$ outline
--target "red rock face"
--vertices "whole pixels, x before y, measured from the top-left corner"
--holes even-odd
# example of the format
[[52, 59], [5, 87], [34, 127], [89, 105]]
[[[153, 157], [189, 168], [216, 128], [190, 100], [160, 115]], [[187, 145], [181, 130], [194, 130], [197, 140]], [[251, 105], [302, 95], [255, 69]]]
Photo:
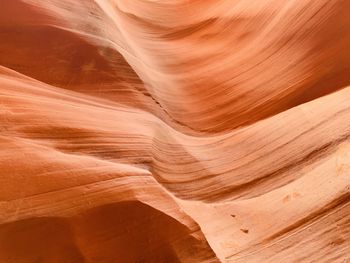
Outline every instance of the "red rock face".
[[350, 262], [350, 50], [350, 2], [343, 0], [294, 1], [264, 0], [245, 1], [241, 0], [166, 0], [162, 1], [140, 0], [7, 0], [0, 5], [0, 263], [45, 262], [206, 262]]

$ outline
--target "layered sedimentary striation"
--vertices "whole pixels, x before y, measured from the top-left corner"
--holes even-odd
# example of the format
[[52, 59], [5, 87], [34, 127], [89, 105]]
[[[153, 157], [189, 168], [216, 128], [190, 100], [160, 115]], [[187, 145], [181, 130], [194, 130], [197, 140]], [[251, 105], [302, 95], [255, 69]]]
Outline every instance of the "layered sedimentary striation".
[[262, 1], [226, 0], [215, 1], [87, 0], [12, 0], [1, 3], [0, 18], [0, 262], [273, 262], [347, 262], [350, 258], [350, 76], [350, 2], [344, 0], [294, 1], [266, 0]]

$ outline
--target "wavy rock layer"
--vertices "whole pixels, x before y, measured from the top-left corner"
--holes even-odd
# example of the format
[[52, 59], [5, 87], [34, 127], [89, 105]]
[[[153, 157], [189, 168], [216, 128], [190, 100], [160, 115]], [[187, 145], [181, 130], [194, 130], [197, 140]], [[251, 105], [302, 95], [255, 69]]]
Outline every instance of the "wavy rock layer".
[[350, 2], [343, 0], [293, 1], [255, 0], [248, 3], [244, 0], [197, 1], [105, 0], [10, 0], [1, 4], [0, 15], [0, 262], [297, 262], [348, 262], [350, 258], [350, 109], [350, 37]]

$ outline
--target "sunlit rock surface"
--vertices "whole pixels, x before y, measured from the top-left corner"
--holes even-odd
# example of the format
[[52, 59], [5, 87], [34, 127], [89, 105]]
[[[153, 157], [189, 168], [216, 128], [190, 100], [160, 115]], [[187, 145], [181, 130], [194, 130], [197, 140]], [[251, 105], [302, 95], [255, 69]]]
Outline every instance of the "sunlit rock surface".
[[80, 0], [3, 0], [0, 4], [0, 263], [53, 262], [274, 262], [350, 262], [350, 85], [350, 0], [285, 0]]

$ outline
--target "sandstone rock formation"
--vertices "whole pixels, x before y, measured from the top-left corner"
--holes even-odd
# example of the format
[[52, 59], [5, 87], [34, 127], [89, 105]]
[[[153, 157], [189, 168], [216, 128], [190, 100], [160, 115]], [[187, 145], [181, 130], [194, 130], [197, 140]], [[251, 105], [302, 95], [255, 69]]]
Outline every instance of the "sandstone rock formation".
[[350, 85], [350, 1], [344, 0], [251, 0], [2, 0], [0, 7], [0, 263], [50, 262], [201, 262], [350, 262]]

